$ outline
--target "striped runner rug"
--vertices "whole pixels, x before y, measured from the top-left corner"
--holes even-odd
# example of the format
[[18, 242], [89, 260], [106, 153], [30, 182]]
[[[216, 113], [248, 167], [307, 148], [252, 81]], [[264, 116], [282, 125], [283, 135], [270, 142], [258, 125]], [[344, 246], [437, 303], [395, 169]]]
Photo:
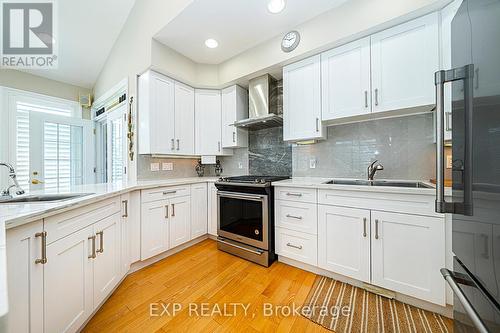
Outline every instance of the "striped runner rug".
[[360, 332], [374, 333], [379, 332], [400, 332], [453, 333], [453, 323], [452, 319], [391, 299], [383, 297], [354, 286], [322, 276], [318, 275], [302, 309], [302, 315], [314, 322], [336, 333]]

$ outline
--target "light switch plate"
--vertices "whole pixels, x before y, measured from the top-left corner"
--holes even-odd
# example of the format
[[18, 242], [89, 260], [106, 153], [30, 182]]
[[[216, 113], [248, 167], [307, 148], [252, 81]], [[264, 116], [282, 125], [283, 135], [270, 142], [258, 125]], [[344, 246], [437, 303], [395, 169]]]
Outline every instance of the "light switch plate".
[[173, 169], [173, 163], [169, 162], [163, 162], [162, 165], [162, 170], [165, 171], [172, 171]]
[[312, 159], [310, 159], [309, 162], [309, 168], [311, 169], [315, 169], [316, 167], [316, 159], [314, 158]]
[[160, 163], [156, 162], [152, 163], [150, 163], [150, 170], [153, 172], [159, 171], [160, 169]]
[[243, 169], [243, 163], [242, 162], [238, 162], [238, 167], [239, 169]]

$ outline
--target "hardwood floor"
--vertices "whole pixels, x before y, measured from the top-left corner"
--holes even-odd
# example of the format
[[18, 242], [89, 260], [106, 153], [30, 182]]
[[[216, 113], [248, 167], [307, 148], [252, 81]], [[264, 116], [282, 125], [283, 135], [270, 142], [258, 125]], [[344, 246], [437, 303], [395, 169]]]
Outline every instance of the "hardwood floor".
[[[328, 332], [327, 330], [299, 315], [286, 316], [281, 313], [266, 317], [265, 304], [302, 306], [314, 282], [315, 274], [276, 262], [268, 269], [217, 250], [215, 241], [207, 240], [128, 276], [82, 331], [85, 332], [255, 332]], [[226, 303], [226, 316], [216, 310], [223, 311]], [[180, 308], [174, 315], [173, 310], [174, 305]], [[239, 302], [242, 305], [231, 305]], [[243, 306], [248, 307], [245, 313]]]

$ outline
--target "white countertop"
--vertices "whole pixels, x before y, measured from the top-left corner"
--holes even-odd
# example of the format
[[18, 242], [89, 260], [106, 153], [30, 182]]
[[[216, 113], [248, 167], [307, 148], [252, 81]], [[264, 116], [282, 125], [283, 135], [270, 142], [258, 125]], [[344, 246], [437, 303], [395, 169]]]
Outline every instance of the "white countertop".
[[[328, 178], [306, 177], [292, 177], [294, 178], [273, 182], [272, 184], [276, 187], [289, 187], [304, 188], [327, 189], [335, 190], [356, 191], [387, 193], [412, 194], [430, 195], [435, 196], [436, 192], [434, 185], [429, 182], [414, 180], [420, 182], [432, 187], [433, 188], [414, 188], [402, 187], [380, 186], [352, 185], [326, 184], [324, 183], [333, 179], [340, 180], [353, 180], [355, 179], [343, 178]], [[389, 181], [398, 181], [407, 182], [410, 180], [396, 180], [392, 179]], [[376, 179], [376, 181], [383, 181], [386, 179]], [[449, 189], [445, 193], [446, 195], [450, 194]]]

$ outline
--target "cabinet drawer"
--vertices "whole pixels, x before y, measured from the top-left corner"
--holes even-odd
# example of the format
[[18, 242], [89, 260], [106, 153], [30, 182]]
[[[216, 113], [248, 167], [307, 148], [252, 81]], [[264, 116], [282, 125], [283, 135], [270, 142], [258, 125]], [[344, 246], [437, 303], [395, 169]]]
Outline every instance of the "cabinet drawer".
[[277, 227], [276, 230], [276, 254], [292, 259], [303, 262], [310, 265], [317, 265], [317, 236]]
[[280, 187], [275, 187], [275, 198], [281, 200], [286, 200], [302, 202], [315, 203], [317, 202], [317, 189], [298, 188]]
[[155, 201], [165, 199], [190, 195], [190, 184], [185, 186], [162, 187], [146, 190], [141, 190], [141, 202], [143, 203]]
[[47, 244], [67, 236], [77, 231], [95, 223], [109, 216], [121, 211], [121, 204], [120, 195], [100, 202], [72, 210], [44, 219], [45, 228], [44, 228], [47, 233]]
[[311, 234], [317, 234], [317, 204], [296, 202], [280, 200], [275, 200], [275, 212], [276, 226], [286, 228], [297, 231], [304, 232]]

